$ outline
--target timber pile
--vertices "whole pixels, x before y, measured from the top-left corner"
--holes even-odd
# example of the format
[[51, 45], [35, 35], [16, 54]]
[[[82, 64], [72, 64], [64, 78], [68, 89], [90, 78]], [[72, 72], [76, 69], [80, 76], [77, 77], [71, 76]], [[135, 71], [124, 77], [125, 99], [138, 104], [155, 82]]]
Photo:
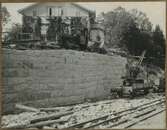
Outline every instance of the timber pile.
[[[34, 117], [30, 119], [26, 123], [20, 124], [11, 125], [4, 128], [11, 128], [15, 129], [28, 128], [45, 128], [46, 126], [61, 124], [68, 122], [68, 119], [70, 118], [64, 118], [62, 119], [60, 118], [68, 115], [72, 115], [75, 112], [88, 107], [90, 106], [88, 105], [85, 106], [85, 105], [78, 109], [74, 111], [72, 107], [64, 108], [61, 109], [61, 112], [59, 108], [39, 108], [39, 109], [27, 106], [20, 104], [16, 104], [16, 108], [22, 111], [29, 112], [33, 112], [38, 113], [36, 114], [40, 116]], [[42, 115], [42, 116], [39, 115], [43, 114]]]
[[[50, 114], [49, 114], [46, 112], [44, 116], [34, 117], [36, 118], [29, 119], [29, 121], [24, 124], [20, 124], [12, 125], [5, 128], [9, 128], [17, 129], [24, 128], [41, 128], [45, 126], [52, 125], [50, 124], [55, 124], [64, 123], [68, 121], [68, 118], [64, 119], [60, 119], [61, 117], [66, 116], [74, 113], [72, 112], [74, 111], [68, 111], [71, 109], [67, 109], [67, 111], [56, 112], [57, 109], [55, 108], [47, 108], [43, 109], [45, 108], [38, 109], [19, 104], [16, 104], [16, 108], [19, 109], [24, 110], [22, 111], [34, 112], [39, 113], [39, 116], [43, 111], [50, 111], [51, 109], [52, 113]], [[55, 111], [53, 114], [54, 109]]]

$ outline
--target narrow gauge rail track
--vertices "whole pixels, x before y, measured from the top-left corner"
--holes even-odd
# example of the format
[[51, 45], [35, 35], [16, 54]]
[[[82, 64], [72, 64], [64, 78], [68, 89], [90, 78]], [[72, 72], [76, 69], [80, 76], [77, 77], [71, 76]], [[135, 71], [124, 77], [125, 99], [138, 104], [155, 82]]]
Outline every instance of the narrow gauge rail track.
[[[128, 109], [114, 113], [109, 114], [101, 117], [90, 120], [84, 122], [78, 123], [68, 127], [66, 128], [118, 128], [128, 128], [138, 123], [154, 116], [164, 111], [165, 111], [164, 105], [165, 99], [166, 98], [161, 98], [138, 106]], [[162, 108], [159, 108], [160, 107]]]
[[[165, 110], [164, 105], [165, 107], [165, 98], [161, 98], [149, 102], [147, 103], [136, 106], [129, 109], [124, 110], [106, 115], [90, 120], [82, 122], [75, 124], [71, 124], [73, 125], [66, 127], [62, 127], [65, 128], [128, 128], [136, 124], [160, 113], [164, 111]], [[25, 128], [41, 128], [45, 126], [49, 126], [52, 124], [61, 124], [68, 123], [68, 119], [66, 120], [61, 119], [60, 117], [67, 115], [70, 115], [80, 110], [74, 111], [76, 110], [71, 110], [64, 113], [55, 114], [47, 115], [47, 116], [30, 119], [30, 122], [23, 124], [16, 125], [5, 127], [8, 128], [12, 128], [16, 129]], [[84, 106], [83, 109], [85, 108]]]

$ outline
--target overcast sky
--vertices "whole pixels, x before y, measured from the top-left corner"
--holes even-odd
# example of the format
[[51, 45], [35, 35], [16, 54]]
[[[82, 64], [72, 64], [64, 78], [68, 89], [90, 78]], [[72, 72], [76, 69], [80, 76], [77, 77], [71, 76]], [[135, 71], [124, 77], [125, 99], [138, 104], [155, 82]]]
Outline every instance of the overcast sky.
[[[118, 7], [119, 6], [123, 7], [127, 10], [130, 10], [135, 8], [145, 13], [147, 13], [146, 14], [152, 23], [155, 28], [156, 23], [157, 24], [159, 24], [161, 28], [164, 32], [166, 34], [165, 27], [166, 29], [166, 17], [165, 2], [88, 2], [84, 3], [84, 2], [77, 3], [89, 9], [94, 10], [95, 10], [97, 15], [102, 12], [107, 12], [112, 10]], [[21, 15], [17, 12], [18, 10], [30, 5], [34, 3], [2, 3], [2, 6], [6, 6], [11, 15], [11, 20], [12, 24], [14, 21], [15, 23], [17, 22], [21, 23]]]

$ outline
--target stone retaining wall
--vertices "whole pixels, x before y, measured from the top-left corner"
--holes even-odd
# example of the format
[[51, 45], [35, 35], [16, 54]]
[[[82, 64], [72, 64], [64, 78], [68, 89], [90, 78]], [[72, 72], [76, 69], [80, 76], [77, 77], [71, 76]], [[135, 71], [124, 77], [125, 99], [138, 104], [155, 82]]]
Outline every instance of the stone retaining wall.
[[120, 78], [125, 68], [126, 59], [119, 56], [108, 56], [99, 54], [83, 52], [68, 50], [27, 50], [23, 51], [21, 50], [4, 50], [3, 57], [3, 111], [8, 111], [8, 112], [13, 110], [14, 103], [20, 103], [31, 106], [36, 107], [47, 107], [73, 104], [78, 103], [84, 102], [88, 99], [100, 100], [106, 98], [110, 95], [110, 88], [120, 86], [121, 82]]

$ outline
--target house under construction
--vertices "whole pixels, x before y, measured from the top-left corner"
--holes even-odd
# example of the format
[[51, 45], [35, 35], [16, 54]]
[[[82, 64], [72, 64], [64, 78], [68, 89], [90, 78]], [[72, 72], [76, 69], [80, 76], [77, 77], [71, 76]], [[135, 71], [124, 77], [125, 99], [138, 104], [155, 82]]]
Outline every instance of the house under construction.
[[[95, 12], [87, 9], [77, 4], [73, 3], [64, 3], [60, 2], [58, 3], [37, 3], [29, 6], [23, 9], [19, 10], [19, 13], [22, 14], [23, 27], [22, 31], [19, 36], [19, 39], [23, 41], [29, 40], [46, 41], [54, 41], [55, 43], [64, 44], [63, 46], [67, 48], [77, 48], [77, 44], [80, 48], [85, 49], [87, 46], [89, 38], [90, 39], [89, 35], [90, 33], [91, 27], [95, 22]], [[68, 44], [71, 43], [73, 44]]]

